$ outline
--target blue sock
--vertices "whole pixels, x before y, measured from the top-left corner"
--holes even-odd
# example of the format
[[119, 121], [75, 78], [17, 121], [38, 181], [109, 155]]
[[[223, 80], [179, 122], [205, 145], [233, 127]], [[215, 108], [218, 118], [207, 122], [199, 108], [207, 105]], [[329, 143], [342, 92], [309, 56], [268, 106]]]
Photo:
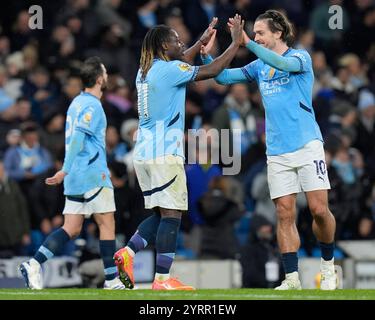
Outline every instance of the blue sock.
[[137, 231], [128, 242], [127, 246], [132, 249], [135, 253], [145, 248], [149, 244], [154, 244], [155, 242], [156, 236], [160, 221], [160, 214], [154, 214], [144, 220], [138, 227]]
[[334, 242], [330, 243], [326, 243], [320, 242], [319, 243], [321, 250], [321, 255], [323, 259], [323, 260], [327, 261], [332, 260], [332, 259], [334, 255]]
[[99, 243], [100, 248], [100, 252], [103, 262], [104, 266], [105, 280], [113, 280], [117, 275], [117, 268], [114, 261], [113, 256], [116, 251], [116, 241], [114, 240], [100, 240]]
[[36, 260], [41, 264], [51, 258], [55, 255], [60, 253], [63, 249], [66, 243], [70, 240], [70, 236], [68, 234], [63, 228], [59, 228], [48, 236], [36, 253], [35, 252], [34, 259]]
[[157, 253], [156, 262], [156, 273], [164, 274], [168, 274], [174, 259], [177, 243], [177, 237], [180, 227], [181, 219], [175, 218], [161, 218], [156, 238], [156, 249]]
[[284, 269], [284, 271], [287, 275], [287, 273], [298, 272], [298, 261], [297, 252], [289, 252], [287, 253], [283, 253], [281, 256], [282, 261]]

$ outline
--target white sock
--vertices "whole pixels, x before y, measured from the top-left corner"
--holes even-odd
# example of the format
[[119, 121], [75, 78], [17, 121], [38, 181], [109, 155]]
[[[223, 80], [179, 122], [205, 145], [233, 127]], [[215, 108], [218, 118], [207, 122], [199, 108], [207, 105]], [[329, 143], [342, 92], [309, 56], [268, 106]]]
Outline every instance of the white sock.
[[290, 279], [297, 280], [299, 279], [299, 275], [297, 271], [291, 273], [287, 273], [285, 276], [286, 279]]
[[170, 278], [170, 274], [168, 273], [169, 274], [165, 274], [155, 273], [155, 280], [161, 281], [165, 281], [169, 279]]

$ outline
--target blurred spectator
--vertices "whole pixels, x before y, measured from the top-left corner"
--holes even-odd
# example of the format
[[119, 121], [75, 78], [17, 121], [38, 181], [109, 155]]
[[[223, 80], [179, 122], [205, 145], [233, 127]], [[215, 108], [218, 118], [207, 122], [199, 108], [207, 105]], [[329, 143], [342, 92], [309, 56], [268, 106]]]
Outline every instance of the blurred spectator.
[[49, 186], [44, 183], [45, 178], [52, 176], [57, 171], [61, 170], [63, 164], [64, 156], [64, 149], [58, 151], [54, 158], [53, 166], [45, 173], [41, 177], [39, 183], [35, 184], [34, 195], [35, 201], [39, 206], [37, 211], [43, 213], [43, 219], [51, 221], [51, 227], [55, 229], [59, 228], [63, 223], [63, 217], [62, 213], [64, 208], [65, 202], [65, 197], [63, 191], [63, 185], [61, 184], [53, 187]]
[[193, 129], [197, 130], [202, 127], [204, 119], [203, 112], [203, 101], [202, 96], [195, 91], [191, 90], [187, 95], [186, 100], [185, 113], [185, 130]]
[[267, 174], [267, 170], [264, 166], [263, 170], [258, 173], [254, 178], [251, 188], [251, 194], [255, 202], [255, 206], [254, 211], [256, 214], [265, 218], [273, 225], [271, 226], [276, 226], [277, 221], [276, 214], [275, 206], [273, 202], [270, 197], [268, 185]]
[[227, 176], [213, 178], [209, 185], [209, 189], [199, 200], [199, 208], [202, 216], [205, 222], [202, 226], [202, 235], [201, 239], [200, 252], [199, 256], [202, 258], [227, 259], [235, 259], [239, 257], [240, 247], [235, 232], [235, 224], [241, 217], [244, 213], [243, 196], [242, 187], [238, 181], [231, 177]]
[[4, 35], [0, 35], [0, 64], [4, 64], [6, 59], [6, 58], [10, 52], [10, 42], [8, 37]]
[[331, 81], [330, 85], [334, 92], [335, 97], [339, 99], [345, 100], [354, 104], [355, 104], [357, 97], [357, 88], [352, 84], [351, 79], [350, 73], [348, 67], [342, 65], [338, 65], [335, 72], [334, 76]]
[[211, 122], [212, 117], [214, 112], [221, 106], [228, 91], [228, 87], [223, 85], [218, 84], [212, 79], [201, 81], [192, 83], [189, 88], [188, 93], [187, 99], [199, 106], [203, 117], [203, 121]]
[[6, 141], [8, 148], [10, 147], [14, 147], [19, 145], [21, 141], [21, 131], [18, 129], [11, 129], [8, 133], [6, 137]]
[[132, 28], [131, 24], [123, 17], [119, 14], [118, 9], [122, 1], [123, 0], [99, 0], [96, 8], [96, 12], [100, 26], [107, 26], [116, 24], [120, 28], [117, 30], [118, 34], [121, 34], [123, 38], [127, 40], [129, 39]]
[[44, 216], [44, 212], [39, 212], [38, 208], [40, 205], [34, 194], [37, 185], [41, 183], [44, 184], [44, 179], [41, 181], [41, 176], [52, 166], [51, 155], [46, 149], [39, 144], [39, 135], [37, 130], [37, 126], [33, 123], [24, 123], [21, 128], [22, 136], [21, 142], [19, 146], [13, 146], [6, 151], [4, 158], [4, 165], [8, 176], [18, 182], [24, 195], [25, 195], [30, 210], [32, 227], [38, 227]]
[[[251, 212], [254, 210], [255, 200], [256, 202], [256, 197], [253, 193], [252, 189], [254, 180], [257, 175], [264, 170], [266, 164], [266, 160], [265, 129], [265, 121], [262, 119], [257, 121], [257, 127], [256, 131], [257, 137], [257, 142], [252, 145], [243, 156], [241, 162], [241, 169], [240, 178], [244, 186], [245, 198], [245, 204], [247, 209]], [[267, 187], [268, 190], [268, 184]]]
[[357, 55], [352, 53], [347, 53], [349, 54], [346, 54], [340, 58], [338, 63], [344, 67], [346, 67], [349, 73], [349, 80], [352, 85], [357, 89], [358, 89], [368, 84], [368, 79], [367, 79], [365, 71], [360, 59]]
[[139, 7], [137, 11], [138, 18], [141, 24], [144, 28], [149, 29], [157, 25], [157, 18], [156, 9], [157, 11], [159, 5], [159, 1], [155, 0], [150, 0], [148, 1], [140, 1], [144, 3], [139, 4]]
[[8, 76], [6, 70], [3, 66], [0, 65], [0, 119], [5, 120], [5, 121], [12, 120], [15, 116], [15, 110], [11, 107], [14, 105], [15, 101], [5, 90], [4, 88], [8, 80]]
[[177, 8], [173, 8], [168, 16], [166, 17], [165, 22], [166, 24], [177, 32], [179, 36], [179, 39], [185, 44], [190, 44], [192, 41], [191, 33], [184, 23], [183, 17], [182, 16], [181, 9]]
[[36, 39], [36, 37], [37, 33], [29, 27], [29, 19], [30, 17], [28, 11], [24, 10], [23, 10], [18, 13], [17, 19], [14, 24], [13, 27], [11, 39], [11, 47], [12, 51], [16, 51], [21, 49], [32, 40]]
[[[343, 0], [326, 0], [316, 6], [313, 11], [310, 17], [310, 26], [311, 30], [315, 33], [316, 40], [315, 45], [317, 49], [324, 51], [330, 63], [332, 62], [334, 57], [339, 53], [342, 47], [342, 43], [345, 32], [350, 29], [350, 22], [348, 13], [343, 5]], [[330, 20], [332, 17], [332, 13], [329, 12], [329, 7], [333, 5], [337, 5], [341, 7], [343, 15], [342, 16], [342, 27], [336, 28], [330, 27]]]
[[18, 51], [11, 54], [7, 57], [5, 65], [6, 65], [7, 73], [9, 78], [6, 84], [5, 89], [10, 96], [14, 99], [19, 98], [22, 94], [21, 88], [24, 82], [23, 77], [23, 73], [25, 66], [23, 52]]
[[56, 107], [61, 113], [65, 115], [72, 100], [81, 92], [82, 88], [82, 83], [81, 79], [78, 75], [70, 74], [63, 84], [62, 93], [60, 94], [58, 99], [56, 103]]
[[94, 56], [99, 56], [108, 69], [116, 69], [128, 84], [133, 84], [137, 70], [137, 65], [132, 52], [129, 48], [128, 44], [119, 24], [114, 23], [102, 27], [98, 35], [98, 39], [92, 47], [85, 52], [85, 57]]
[[359, 151], [351, 147], [352, 143], [351, 136], [347, 134], [338, 132], [331, 135], [326, 138], [326, 149], [330, 155], [326, 157], [327, 167], [333, 191], [330, 192], [330, 204], [336, 219], [336, 235], [337, 239], [350, 239], [356, 234], [356, 230], [363, 206], [363, 195], [362, 197], [363, 187], [362, 180], [364, 173], [364, 165], [362, 156]]
[[44, 114], [43, 123], [44, 130], [40, 131], [42, 145], [50, 152], [51, 156], [55, 159], [60, 152], [65, 149], [65, 117], [62, 113], [55, 109], [51, 109]]
[[124, 158], [126, 154], [128, 151], [128, 149], [125, 143], [120, 141], [120, 136], [115, 126], [109, 125], [107, 126], [106, 135], [106, 141], [107, 163], [111, 163], [115, 162], [124, 163]]
[[354, 52], [360, 56], [360, 57], [364, 57], [373, 42], [373, 37], [375, 30], [375, 6], [373, 0], [357, 0], [352, 2], [348, 2], [350, 12], [351, 26], [347, 32], [345, 38], [345, 45], [346, 49], [350, 52]]
[[371, 155], [375, 153], [375, 143], [374, 145], [375, 137], [375, 96], [370, 90], [365, 89], [360, 91], [359, 96], [358, 106], [359, 112], [358, 121], [356, 126], [356, 130], [357, 136], [354, 145], [362, 154], [367, 164], [372, 160]]
[[211, 0], [192, 0], [184, 2], [183, 12], [184, 20], [192, 35], [192, 39], [196, 39], [207, 27], [207, 26], [213, 17], [218, 17], [218, 24], [216, 28], [218, 29], [217, 38], [220, 49], [224, 49], [230, 42], [230, 38], [226, 24], [229, 17], [233, 16], [235, 9], [230, 3], [221, 1]]
[[34, 120], [31, 111], [32, 113], [32, 107], [30, 101], [30, 100], [25, 97], [22, 96], [17, 99], [15, 107], [16, 109], [16, 117], [13, 123], [19, 125], [20, 125], [25, 122]]
[[247, 244], [241, 248], [241, 256], [240, 260], [242, 268], [242, 287], [247, 288], [273, 288], [281, 283], [282, 275], [282, 267], [280, 255], [277, 247], [275, 231], [274, 225], [262, 216], [255, 215], [251, 218], [250, 231]]
[[294, 47], [297, 49], [304, 49], [309, 52], [310, 56], [313, 52], [314, 38], [315, 37], [314, 32], [310, 29], [304, 29], [306, 30], [301, 30], [300, 34], [299, 32], [298, 40], [297, 44]]
[[181, 228], [184, 233], [185, 242], [185, 246], [196, 254], [198, 254], [201, 241], [201, 227], [205, 222], [200, 210], [198, 203], [203, 194], [208, 191], [209, 185], [213, 178], [222, 175], [221, 168], [217, 163], [213, 163], [211, 156], [218, 153], [217, 147], [217, 142], [215, 139], [215, 129], [206, 124], [197, 131], [191, 131], [186, 140], [188, 144], [186, 148], [188, 154], [187, 157], [188, 162], [185, 166], [188, 194], [188, 215], [183, 215]]
[[31, 100], [32, 108], [32, 114], [38, 123], [42, 123], [43, 117], [43, 113], [49, 110], [52, 104], [56, 102], [57, 93], [57, 89], [55, 84], [51, 81], [49, 71], [43, 67], [39, 67], [33, 71], [23, 85], [22, 90], [24, 96]]
[[26, 202], [16, 182], [9, 179], [4, 169], [3, 161], [0, 158], [0, 258], [10, 258], [15, 255], [27, 255], [26, 248], [30, 243], [30, 224], [28, 210]]
[[357, 117], [357, 111], [355, 107], [350, 103], [346, 101], [342, 100], [335, 99], [331, 101], [332, 110], [329, 119], [329, 131], [331, 132], [337, 130], [345, 130], [349, 133], [350, 131], [354, 139], [356, 134], [355, 129], [355, 124]]
[[71, 65], [71, 61], [78, 58], [79, 54], [76, 50], [76, 41], [74, 37], [69, 28], [64, 25], [58, 25], [53, 28], [51, 38], [45, 46], [45, 49], [41, 52], [43, 53], [42, 60], [46, 65], [50, 67], [54, 67], [60, 64], [67, 66]]
[[143, 195], [137, 183], [135, 185], [131, 185], [127, 171], [127, 167], [121, 162], [114, 161], [108, 163], [111, 175], [111, 180], [114, 187], [114, 193], [116, 208], [115, 221], [116, 223], [115, 228], [116, 240], [118, 244], [118, 247], [123, 247], [134, 233], [136, 230], [140, 222], [150, 214], [150, 210], [144, 209], [143, 199]]
[[[256, 142], [256, 119], [262, 117], [262, 112], [254, 108], [251, 103], [248, 88], [246, 84], [235, 84], [230, 87], [229, 93], [226, 97], [222, 106], [217, 110], [215, 112], [213, 116], [212, 123], [215, 128], [221, 132], [222, 129], [230, 129], [231, 137], [227, 146], [224, 141], [220, 141], [220, 147], [230, 154], [239, 155], [244, 154], [252, 144]], [[241, 137], [241, 141], [233, 141], [233, 136], [232, 134], [234, 129], [240, 130]]]
[[34, 45], [26, 45], [22, 50], [23, 55], [23, 59], [24, 71], [26, 73], [30, 72], [36, 68], [39, 62], [39, 56], [37, 47]]
[[83, 34], [87, 39], [92, 40], [99, 28], [99, 23], [96, 11], [92, 4], [95, 1], [91, 0], [65, 0], [65, 6], [60, 9], [56, 17], [57, 24], [62, 24], [70, 18], [73, 17], [77, 17], [81, 22], [81, 26]]
[[134, 188], [137, 184], [133, 181], [136, 179], [133, 163], [133, 149], [135, 145], [136, 139], [136, 133], [138, 129], [138, 119], [128, 119], [123, 122], [121, 126], [120, 132], [122, 140], [124, 141], [127, 147], [127, 152], [124, 157], [122, 161], [126, 164], [128, 174], [131, 181], [131, 184]]
[[[329, 90], [330, 86], [333, 76], [331, 68], [328, 66], [324, 52], [320, 51], [316, 51], [312, 53], [312, 57], [313, 67], [315, 79], [313, 87], [313, 98], [314, 100], [318, 94], [323, 94]], [[326, 111], [329, 113], [329, 110]]]
[[2, 113], [0, 111], [0, 150], [6, 150], [10, 145], [8, 142], [8, 133], [14, 129], [18, 129], [23, 122], [28, 121], [32, 121], [33, 119], [31, 113], [31, 105], [28, 99], [23, 97], [19, 97], [17, 101]]
[[[187, 140], [188, 142], [188, 152], [193, 154], [188, 156], [189, 163], [185, 167], [187, 182], [188, 196], [189, 218], [191, 221], [192, 225], [200, 225], [204, 223], [204, 220], [200, 214], [198, 207], [198, 200], [208, 189], [209, 183], [215, 176], [222, 176], [221, 169], [217, 163], [212, 163], [211, 155], [218, 150], [214, 150], [216, 142], [212, 140], [211, 132], [216, 130], [206, 124], [201, 130], [190, 135]], [[189, 230], [191, 226], [186, 225], [185, 223], [183, 227]], [[199, 141], [195, 144], [190, 144], [191, 140]], [[196, 150], [191, 150], [192, 146], [196, 146]], [[191, 161], [192, 158], [195, 161]]]
[[131, 88], [119, 74], [115, 73], [109, 76], [108, 81], [107, 88], [107, 92], [104, 98], [104, 108], [108, 121], [111, 122], [119, 131], [121, 125], [124, 120], [131, 118], [137, 118], [137, 114], [132, 100], [131, 93]]

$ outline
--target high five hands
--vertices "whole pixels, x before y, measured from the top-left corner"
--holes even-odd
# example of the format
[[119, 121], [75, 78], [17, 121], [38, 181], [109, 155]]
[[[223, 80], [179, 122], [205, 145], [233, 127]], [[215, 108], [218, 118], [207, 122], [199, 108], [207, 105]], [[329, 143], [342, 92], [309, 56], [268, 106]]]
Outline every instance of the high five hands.
[[[250, 40], [250, 39], [244, 30], [242, 28], [242, 40], [241, 44], [242, 46], [246, 46], [246, 45]], [[228, 22], [227, 23], [228, 27], [232, 30], [232, 29], [234, 26], [234, 18], [229, 18]]]
[[[240, 45], [241, 45], [245, 46], [250, 40], [246, 33], [243, 29], [244, 25], [244, 20], [242, 20], [240, 15], [236, 14], [233, 18], [229, 18], [227, 24], [230, 29], [231, 33], [232, 41]], [[202, 41], [202, 45], [200, 51], [201, 56], [205, 57], [209, 54], [213, 47], [216, 39], [216, 31], [214, 28], [211, 37], [207, 43], [205, 45]], [[217, 23], [217, 19], [216, 17], [215, 24]]]

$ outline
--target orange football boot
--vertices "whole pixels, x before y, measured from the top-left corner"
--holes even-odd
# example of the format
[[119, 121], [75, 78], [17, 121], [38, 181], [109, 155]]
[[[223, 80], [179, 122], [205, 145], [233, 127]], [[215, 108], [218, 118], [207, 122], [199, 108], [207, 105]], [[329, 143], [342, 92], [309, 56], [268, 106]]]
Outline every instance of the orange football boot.
[[133, 257], [131, 256], [126, 248], [122, 248], [115, 253], [114, 256], [115, 263], [117, 267], [120, 280], [128, 289], [132, 289], [134, 288], [134, 284], [133, 263]]
[[164, 281], [159, 281], [155, 279], [152, 285], [152, 290], [195, 290], [195, 288], [191, 286], [183, 284], [181, 281], [176, 278], [170, 278]]

